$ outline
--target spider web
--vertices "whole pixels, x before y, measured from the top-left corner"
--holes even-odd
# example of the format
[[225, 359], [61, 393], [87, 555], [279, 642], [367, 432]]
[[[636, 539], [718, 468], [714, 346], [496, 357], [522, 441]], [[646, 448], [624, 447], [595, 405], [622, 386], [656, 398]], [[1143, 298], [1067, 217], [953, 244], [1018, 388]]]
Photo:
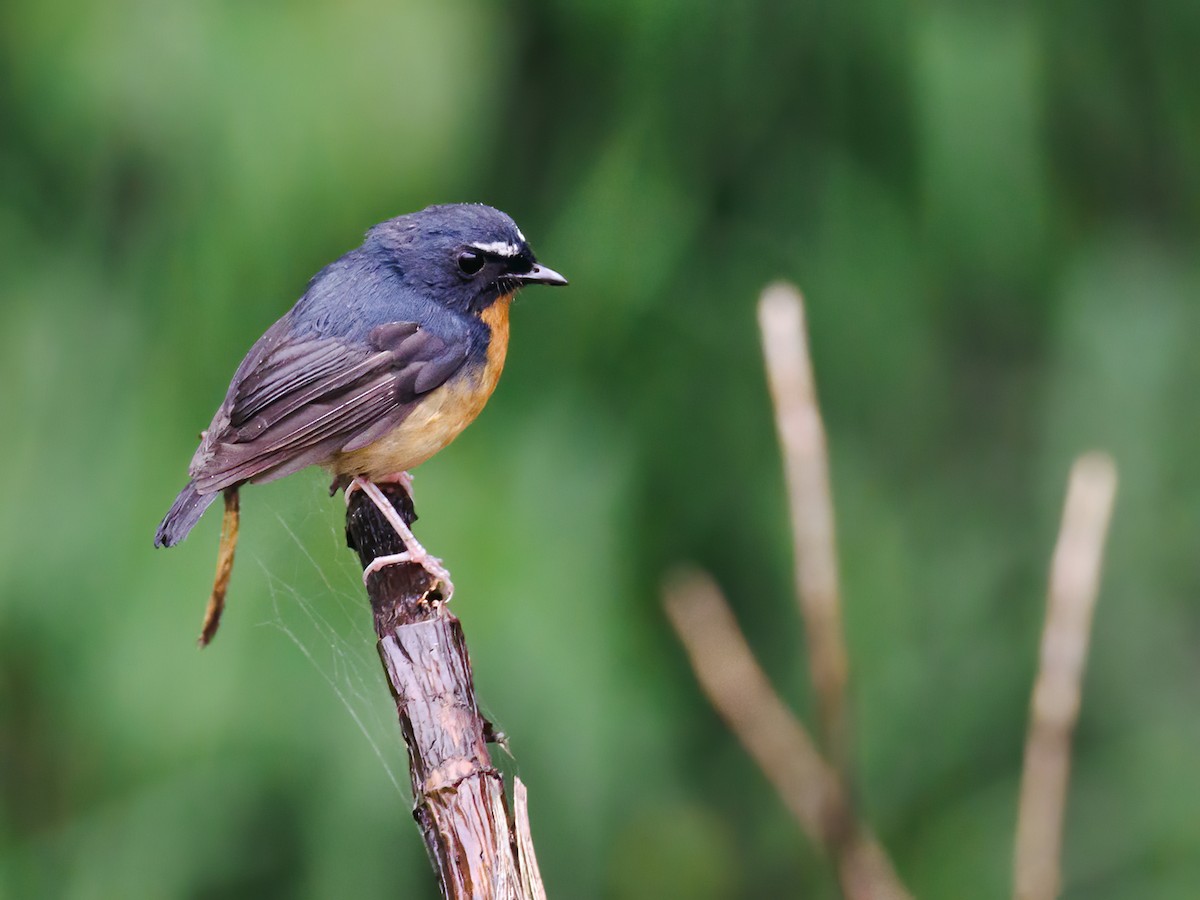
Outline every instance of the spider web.
[[[322, 677], [368, 744], [397, 792], [408, 799], [411, 792], [406, 779], [399, 776], [405, 765], [397, 749], [401, 740], [395, 709], [387, 692], [369, 623], [371, 617], [364, 613], [366, 601], [355, 569], [354, 588], [338, 587], [284, 518], [276, 512], [279, 525], [291, 539], [326, 589], [319, 603], [309, 598], [301, 589], [270, 570], [265, 562], [258, 560], [266, 580], [273, 617], [264, 623], [283, 634]], [[341, 535], [331, 527], [331, 538], [337, 542]]]

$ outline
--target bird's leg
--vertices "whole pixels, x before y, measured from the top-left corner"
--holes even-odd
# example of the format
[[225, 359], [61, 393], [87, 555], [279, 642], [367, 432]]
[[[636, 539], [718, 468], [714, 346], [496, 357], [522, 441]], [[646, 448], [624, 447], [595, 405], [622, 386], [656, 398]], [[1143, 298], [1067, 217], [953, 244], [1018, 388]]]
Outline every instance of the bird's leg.
[[[404, 563], [413, 563], [421, 566], [436, 580], [441, 583], [445, 600], [449, 601], [453, 593], [453, 585], [448, 570], [418, 542], [410, 528], [372, 480], [356, 476], [347, 488], [347, 498], [355, 490], [362, 490], [377, 507], [396, 532], [407, 549], [403, 552], [375, 558], [363, 571], [364, 583], [371, 574], [389, 565]], [[387, 480], [402, 484], [407, 488], [412, 482], [406, 472], [398, 476], [391, 476]]]
[[[415, 499], [413, 493], [413, 485], [414, 477], [408, 471], [402, 471], [370, 480], [373, 484], [395, 483], [401, 486], [411, 499]], [[364, 478], [355, 477], [350, 479], [343, 485], [336, 479], [331, 486], [331, 493], [335, 492], [339, 487], [345, 486], [345, 500], [348, 507], [353, 491], [361, 488], [360, 481], [369, 481]]]

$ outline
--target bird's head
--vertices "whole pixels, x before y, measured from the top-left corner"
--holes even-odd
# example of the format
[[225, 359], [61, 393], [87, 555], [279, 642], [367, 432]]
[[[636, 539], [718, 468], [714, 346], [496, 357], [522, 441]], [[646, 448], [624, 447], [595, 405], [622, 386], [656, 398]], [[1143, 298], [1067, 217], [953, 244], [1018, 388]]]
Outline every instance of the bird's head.
[[503, 212], [483, 204], [449, 204], [430, 207], [380, 223], [369, 231], [364, 247], [380, 255], [416, 290], [435, 295], [443, 306], [480, 313], [499, 298], [527, 284], [567, 285], [567, 278], [537, 262], [524, 236], [513, 220]]

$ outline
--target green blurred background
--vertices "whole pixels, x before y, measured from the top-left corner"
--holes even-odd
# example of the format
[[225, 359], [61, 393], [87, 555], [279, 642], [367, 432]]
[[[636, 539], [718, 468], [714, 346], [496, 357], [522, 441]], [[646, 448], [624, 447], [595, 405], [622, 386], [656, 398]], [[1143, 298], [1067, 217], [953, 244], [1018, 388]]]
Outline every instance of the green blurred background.
[[1020, 762], [1047, 567], [1070, 459], [1085, 448], [1111, 450], [1122, 478], [1080, 723], [1067, 824], [1065, 897], [1195, 898], [1200, 880], [1200, 554], [1197, 405], [1200, 266], [1200, 5], [1192, 0], [1037, 4], [554, 2], [179, 3], [7, 0], [0, 11], [0, 456], [8, 476], [0, 516], [0, 895], [7, 897], [434, 897], [436, 892], [409, 809], [404, 760], [353, 557], [343, 546], [341, 505], [316, 471], [244, 492], [242, 541], [225, 624], [210, 651], [193, 646], [216, 555], [217, 516], [171, 553], [151, 550], [152, 533], [239, 358], [323, 264], [355, 245], [371, 223], [434, 202], [481, 199], [513, 214], [544, 261], [573, 279], [565, 292], [531, 291], [516, 306], [509, 369], [487, 411], [464, 438], [417, 472], [418, 534], [452, 566], [485, 712], [509, 734], [515, 759], [501, 764], [527, 781], [539, 858], [552, 898], [837, 897], [832, 873], [702, 697], [661, 610], [658, 583], [672, 563], [692, 560], [716, 573], [765, 667], [806, 722], [813, 714], [793, 600], [781, 474], [756, 337], [754, 299], [768, 279], [790, 277], [806, 291], [838, 505], [861, 800], [909, 888], [921, 898], [1006, 897]]

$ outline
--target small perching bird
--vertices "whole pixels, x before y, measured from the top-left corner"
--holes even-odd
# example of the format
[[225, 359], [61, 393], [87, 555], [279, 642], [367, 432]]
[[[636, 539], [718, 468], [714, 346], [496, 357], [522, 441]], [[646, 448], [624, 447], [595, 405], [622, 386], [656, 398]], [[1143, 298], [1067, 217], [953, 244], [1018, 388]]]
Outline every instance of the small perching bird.
[[200, 642], [205, 644], [216, 630], [236, 538], [239, 486], [277, 479], [314, 464], [330, 469], [335, 488], [364, 489], [402, 535], [407, 553], [375, 561], [373, 567], [403, 561], [420, 563], [451, 592], [447, 571], [420, 546], [374, 483], [409, 480], [406, 473], [448, 445], [481, 411], [497, 384], [507, 353], [510, 303], [515, 292], [526, 284], [566, 285], [566, 278], [539, 264], [512, 218], [484, 204], [439, 205], [379, 223], [368, 232], [363, 244], [318, 272], [299, 301], [254, 344], [239, 367], [189, 466], [189, 480], [158, 527], [154, 545], [167, 548], [183, 540], [219, 493], [226, 494], [226, 519], [217, 579]]

